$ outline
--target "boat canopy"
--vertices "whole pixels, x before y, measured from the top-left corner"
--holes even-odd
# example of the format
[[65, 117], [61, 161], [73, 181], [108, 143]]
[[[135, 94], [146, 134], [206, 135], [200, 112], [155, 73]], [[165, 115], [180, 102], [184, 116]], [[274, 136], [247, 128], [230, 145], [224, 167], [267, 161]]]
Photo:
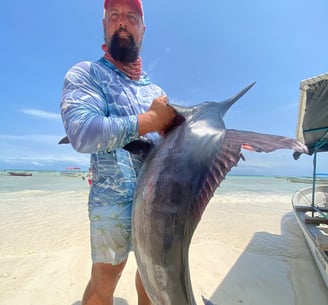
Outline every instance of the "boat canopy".
[[[305, 80], [300, 82], [300, 91], [298, 115], [297, 130], [296, 138], [301, 142], [307, 146], [311, 156], [315, 152], [321, 152], [328, 151], [328, 72]], [[294, 158], [298, 159], [301, 153], [294, 153]]]

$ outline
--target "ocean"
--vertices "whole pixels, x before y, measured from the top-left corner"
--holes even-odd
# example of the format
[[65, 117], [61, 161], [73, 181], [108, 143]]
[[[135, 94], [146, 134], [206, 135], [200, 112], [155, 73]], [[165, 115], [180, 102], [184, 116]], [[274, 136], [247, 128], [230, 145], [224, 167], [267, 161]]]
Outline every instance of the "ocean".
[[[80, 177], [66, 177], [61, 175], [59, 171], [30, 171], [34, 174], [30, 177], [24, 177], [10, 176], [4, 171], [0, 172], [0, 194], [9, 194], [24, 191], [42, 191], [46, 192], [67, 191], [83, 192], [89, 189], [87, 180]], [[291, 194], [302, 187], [306, 187], [306, 184], [298, 183], [291, 183], [287, 181], [287, 177], [254, 176], [240, 176], [228, 175], [216, 192], [216, 194], [241, 193], [270, 193]], [[1, 197], [0, 203], [4, 200]]]
[[[88, 211], [87, 207], [89, 188], [88, 182], [80, 177], [69, 177], [61, 176], [59, 172], [38, 172], [34, 171], [31, 177], [10, 176], [3, 172], [0, 176], [0, 229], [2, 233], [0, 237], [0, 257], [40, 252], [39, 240], [43, 240], [42, 251], [58, 251], [67, 244], [74, 246], [85, 246], [85, 236], [89, 234]], [[216, 191], [214, 197], [220, 201], [232, 203], [239, 202], [249, 202], [263, 206], [284, 202], [287, 212], [291, 207], [291, 198], [294, 192], [307, 185], [287, 182], [286, 178], [247, 176], [228, 176]], [[22, 231], [27, 238], [21, 238]]]
[[29, 190], [50, 192], [55, 191], [63, 191], [70, 190], [81, 191], [86, 188], [88, 189], [88, 183], [80, 177], [66, 177], [61, 175], [59, 171], [27, 171], [33, 174], [30, 176], [10, 176], [7, 172], [3, 171], [0, 174], [0, 193], [9, 193], [25, 191]]

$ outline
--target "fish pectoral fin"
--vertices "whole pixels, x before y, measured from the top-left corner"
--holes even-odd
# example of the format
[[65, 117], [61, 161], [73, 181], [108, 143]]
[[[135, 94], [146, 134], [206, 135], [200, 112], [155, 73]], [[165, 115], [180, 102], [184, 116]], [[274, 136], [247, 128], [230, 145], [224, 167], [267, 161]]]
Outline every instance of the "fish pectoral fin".
[[292, 149], [297, 152], [304, 153], [308, 153], [307, 147], [298, 141], [292, 138], [275, 135], [258, 133], [249, 131], [228, 130], [229, 135], [229, 139], [240, 143], [242, 149], [257, 152], [265, 152], [267, 153], [272, 152], [278, 149]]
[[59, 144], [69, 144], [70, 142], [67, 136], [63, 137], [58, 143]]
[[202, 295], [202, 299], [204, 303], [204, 305], [217, 305], [211, 302], [211, 301], [207, 299]]

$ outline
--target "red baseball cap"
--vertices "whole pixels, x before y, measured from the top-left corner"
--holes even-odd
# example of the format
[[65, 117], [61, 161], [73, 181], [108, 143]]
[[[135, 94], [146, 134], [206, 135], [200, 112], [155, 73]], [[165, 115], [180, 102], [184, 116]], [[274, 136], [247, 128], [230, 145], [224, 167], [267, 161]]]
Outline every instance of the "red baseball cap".
[[[138, 12], [142, 18], [143, 21], [144, 19], [144, 17], [142, 4], [141, 0], [127, 0], [135, 4], [138, 11]], [[105, 0], [104, 3], [104, 8], [106, 12], [106, 8], [107, 9], [109, 5], [113, 0]]]

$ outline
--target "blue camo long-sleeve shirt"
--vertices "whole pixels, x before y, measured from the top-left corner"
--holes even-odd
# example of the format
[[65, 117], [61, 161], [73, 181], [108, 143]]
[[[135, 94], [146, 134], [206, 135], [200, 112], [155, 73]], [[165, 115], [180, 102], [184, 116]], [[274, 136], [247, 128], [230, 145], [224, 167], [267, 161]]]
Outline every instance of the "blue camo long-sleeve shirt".
[[[132, 141], [138, 139], [138, 128], [137, 115], [148, 110], [152, 102], [155, 98], [165, 94], [161, 88], [151, 82], [144, 72], [138, 81], [132, 80], [117, 69], [106, 59], [102, 58], [95, 62], [81, 62], [72, 67], [65, 76], [62, 98], [60, 106], [62, 118], [67, 135], [74, 149], [79, 152], [91, 154], [91, 165], [93, 177], [93, 181], [89, 196], [89, 208], [131, 203], [136, 179], [136, 174], [130, 153], [121, 148]], [[150, 133], [145, 136], [153, 141], [157, 141], [159, 137], [156, 133]]]

